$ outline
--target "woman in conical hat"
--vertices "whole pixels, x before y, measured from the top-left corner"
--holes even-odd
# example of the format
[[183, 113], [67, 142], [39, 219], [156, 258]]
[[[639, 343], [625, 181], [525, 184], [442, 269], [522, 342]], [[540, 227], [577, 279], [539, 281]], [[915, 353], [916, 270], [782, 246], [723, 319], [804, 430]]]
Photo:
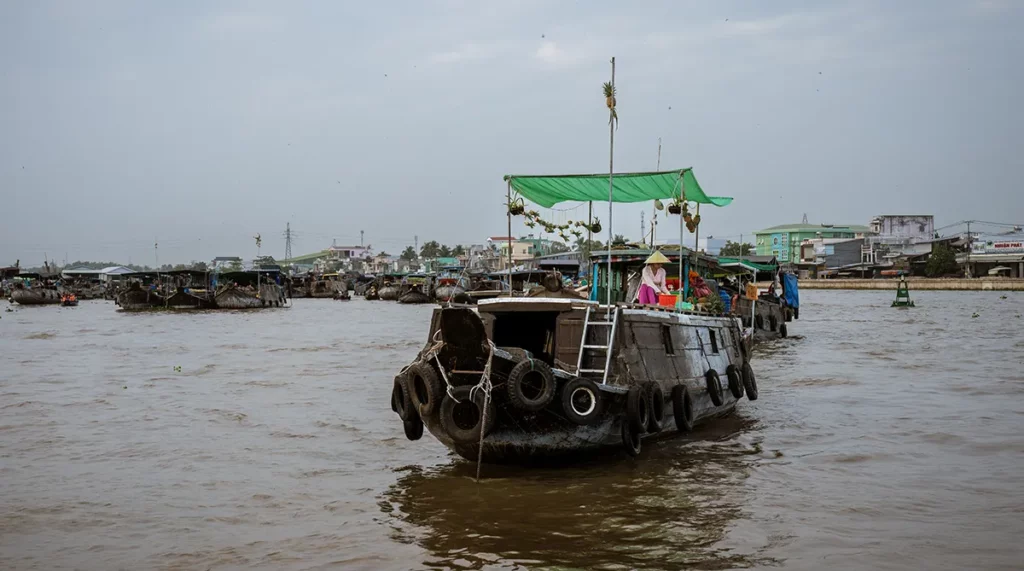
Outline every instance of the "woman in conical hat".
[[645, 262], [645, 266], [642, 272], [641, 279], [641, 284], [639, 290], [639, 304], [646, 304], [655, 305], [659, 302], [657, 297], [659, 293], [669, 294], [670, 293], [666, 286], [666, 273], [662, 266], [670, 261], [659, 251], [655, 251]]

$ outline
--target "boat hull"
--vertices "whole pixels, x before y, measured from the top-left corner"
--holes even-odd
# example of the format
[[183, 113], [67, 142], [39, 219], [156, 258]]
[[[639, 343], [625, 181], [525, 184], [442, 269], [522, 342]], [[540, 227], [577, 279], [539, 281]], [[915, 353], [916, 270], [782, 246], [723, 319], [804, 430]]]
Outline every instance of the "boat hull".
[[258, 293], [254, 290], [246, 288], [240, 288], [233, 286], [228, 286], [217, 292], [214, 302], [217, 308], [224, 309], [251, 309], [271, 307], [282, 307], [286, 301], [280, 287], [275, 284], [261, 284]]
[[434, 294], [436, 300], [440, 302], [446, 302], [453, 299], [457, 296], [466, 292], [465, 288], [457, 285], [441, 285], [436, 288]]
[[[423, 420], [425, 428], [441, 443], [464, 458], [492, 463], [529, 463], [536, 460], [575, 456], [623, 447], [628, 393], [632, 387], [641, 386], [645, 391], [657, 384], [665, 400], [661, 425], [651, 424], [641, 438], [656, 438], [679, 432], [673, 408], [673, 389], [683, 386], [691, 404], [690, 428], [732, 413], [744, 394], [739, 390], [739, 398], [728, 387], [728, 371], [740, 371], [749, 358], [749, 342], [740, 329], [739, 319], [701, 314], [683, 314], [640, 307], [620, 308], [611, 364], [606, 384], [600, 375], [582, 374], [595, 383], [601, 396], [598, 411], [587, 426], [571, 421], [563, 407], [563, 389], [570, 380], [577, 378], [576, 357], [583, 339], [584, 312], [578, 310], [579, 301], [541, 298], [491, 302], [478, 313], [468, 308], [440, 308], [435, 310], [428, 337], [431, 341], [422, 350], [416, 361], [436, 368], [438, 363], [450, 363], [446, 376], [454, 386], [477, 385], [486, 357], [485, 349], [502, 319], [512, 319], [509, 326], [521, 328], [523, 346], [493, 348], [491, 376], [495, 426], [484, 438], [482, 452], [479, 441], [456, 441], [441, 422], [441, 406]], [[515, 406], [508, 391], [510, 370], [525, 360], [547, 362], [554, 370], [556, 386], [554, 398], [538, 412], [529, 412]], [[712, 399], [708, 369], [718, 373], [720, 392]], [[531, 331], [523, 323], [556, 323], [550, 331]], [[593, 356], [584, 359], [581, 370], [601, 368]], [[444, 341], [435, 359], [426, 361], [437, 338]], [[406, 386], [412, 386], [408, 367], [398, 374]], [[531, 317], [527, 308], [531, 306], [544, 308]], [[590, 334], [585, 344], [594, 346], [599, 342]], [[553, 350], [543, 339], [554, 340]]]
[[391, 301], [397, 300], [401, 295], [401, 288], [398, 286], [388, 285], [380, 288], [378, 292], [378, 297], [380, 300]]
[[164, 307], [164, 298], [155, 292], [138, 288], [131, 288], [118, 294], [115, 300], [116, 304], [124, 311], [140, 311]]
[[434, 301], [430, 296], [418, 291], [410, 291], [399, 298], [397, 303], [406, 304], [418, 304], [431, 303]]
[[56, 290], [35, 288], [14, 288], [11, 292], [10, 297], [13, 301], [23, 305], [44, 305], [57, 304], [61, 303], [60, 294]]

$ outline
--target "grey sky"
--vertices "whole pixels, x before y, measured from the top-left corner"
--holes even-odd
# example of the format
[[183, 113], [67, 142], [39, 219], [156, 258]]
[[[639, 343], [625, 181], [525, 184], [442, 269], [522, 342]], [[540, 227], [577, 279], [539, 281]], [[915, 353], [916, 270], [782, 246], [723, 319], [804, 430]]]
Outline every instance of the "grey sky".
[[[599, 90], [616, 55], [620, 126], [616, 136], [616, 171], [653, 170], [659, 136], [663, 139], [662, 167], [692, 166], [708, 194], [736, 197], [729, 207], [703, 211], [702, 235], [730, 236], [800, 219], [805, 211], [812, 222], [865, 224], [874, 213], [935, 213], [938, 226], [966, 218], [1024, 222], [1024, 197], [1016, 179], [1022, 170], [1024, 75], [1024, 3], [997, 0], [949, 2], [458, 2], [6, 2], [0, 3], [0, 256], [0, 263], [36, 264], [49, 257], [153, 263], [153, 237], [159, 237], [161, 263], [256, 253], [252, 235], [263, 234], [264, 253], [281, 256], [286, 221], [300, 234], [295, 254], [317, 250], [331, 243], [358, 243], [360, 229], [375, 248], [397, 253], [414, 238], [471, 244], [505, 232], [503, 174], [598, 172], [608, 169], [607, 113]], [[614, 231], [638, 237], [640, 205], [616, 206]]]

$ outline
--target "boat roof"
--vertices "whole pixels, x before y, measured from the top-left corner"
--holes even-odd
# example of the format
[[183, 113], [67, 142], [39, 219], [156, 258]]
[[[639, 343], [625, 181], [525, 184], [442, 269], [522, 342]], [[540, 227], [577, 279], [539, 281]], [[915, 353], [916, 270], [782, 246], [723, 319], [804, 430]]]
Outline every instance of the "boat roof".
[[569, 201], [586, 202], [590, 201], [603, 202], [612, 197], [612, 202], [628, 203], [643, 202], [659, 199], [683, 198], [685, 201], [725, 206], [732, 202], [732, 197], [708, 197], [697, 181], [691, 167], [666, 171], [650, 172], [616, 173], [610, 178], [614, 192], [610, 192], [609, 174], [529, 175], [505, 175], [504, 179], [520, 196], [548, 209], [561, 202]]

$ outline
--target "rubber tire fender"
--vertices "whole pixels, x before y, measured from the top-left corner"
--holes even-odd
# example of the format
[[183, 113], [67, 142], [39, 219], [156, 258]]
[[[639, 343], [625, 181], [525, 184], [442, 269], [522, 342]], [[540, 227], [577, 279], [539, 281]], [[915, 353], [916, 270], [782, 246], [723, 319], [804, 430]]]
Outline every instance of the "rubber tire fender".
[[648, 433], [655, 434], [659, 433], [662, 429], [665, 417], [665, 399], [663, 391], [658, 383], [652, 381], [645, 384], [645, 391], [648, 395], [650, 412], [646, 428]]
[[793, 311], [795, 311], [791, 308], [787, 308], [785, 312], [785, 321], [787, 322], [791, 322], [793, 318]]
[[642, 433], [634, 430], [628, 421], [622, 422], [621, 431], [623, 447], [627, 454], [632, 457], [636, 457], [640, 454], [642, 443]]
[[759, 314], [755, 316], [755, 320], [754, 321], [756, 329], [759, 329], [764, 330], [764, 320], [762, 315]]
[[409, 395], [415, 409], [421, 418], [428, 418], [437, 410], [445, 394], [444, 389], [436, 371], [430, 363], [421, 361], [412, 365], [407, 373], [407, 386], [409, 390]]
[[693, 403], [687, 387], [681, 384], [673, 387], [672, 393], [673, 409], [676, 426], [679, 432], [690, 432], [693, 428], [694, 418]]
[[[518, 409], [533, 412], [540, 411], [553, 401], [556, 393], [556, 382], [551, 369], [545, 362], [529, 358], [515, 365], [509, 374], [506, 388], [510, 402]], [[540, 393], [537, 397], [530, 399], [523, 391], [523, 382], [531, 376], [541, 383]]]
[[[604, 402], [596, 383], [588, 379], [574, 378], [565, 384], [562, 390], [561, 401], [564, 414], [573, 423], [585, 426], [592, 425], [601, 420]], [[592, 407], [587, 406], [587, 410], [581, 412], [577, 411], [577, 407], [573, 400], [574, 396], [581, 391], [591, 398]]]
[[794, 310], [794, 318], [798, 320], [799, 318], [799, 307], [795, 307]]
[[646, 430], [649, 420], [650, 411], [649, 406], [649, 399], [642, 385], [634, 385], [628, 389], [626, 400], [626, 419], [633, 432], [642, 435]]
[[741, 372], [737, 366], [731, 363], [726, 370], [729, 390], [737, 400], [743, 397], [744, 393], [744, 389]]
[[758, 400], [758, 389], [755, 376], [752, 368], [749, 362], [744, 363], [742, 371], [743, 375], [743, 381], [747, 398], [752, 401]]
[[422, 421], [418, 416], [410, 420], [403, 420], [403, 426], [406, 437], [411, 441], [419, 440], [423, 434], [424, 426]]
[[720, 406], [724, 403], [720, 380], [718, 373], [713, 369], [709, 369], [705, 375], [707, 390], [710, 398], [714, 406]]
[[778, 318], [773, 314], [769, 316], [769, 327], [772, 332], [777, 331], [779, 323], [778, 322]]
[[781, 337], [782, 338], [786, 338], [788, 335], [788, 329], [786, 324], [782, 323], [781, 325], [780, 323], [778, 330]]
[[408, 386], [406, 377], [402, 375], [395, 376], [392, 397], [392, 410], [397, 413], [403, 421], [408, 421], [419, 417], [417, 409], [413, 403]]
[[[442, 428], [455, 442], [464, 443], [478, 443], [481, 437], [481, 429], [484, 437], [492, 430], [496, 422], [496, 410], [492, 399], [484, 406], [486, 395], [482, 390], [475, 391], [473, 399], [470, 399], [471, 386], [458, 386], [451, 391], [455, 399], [445, 395], [440, 407], [440, 423]], [[477, 420], [473, 426], [466, 428], [460, 427], [455, 416], [457, 412], [456, 407], [471, 405], [477, 408]], [[486, 409], [486, 424], [482, 424], [485, 411]]]

